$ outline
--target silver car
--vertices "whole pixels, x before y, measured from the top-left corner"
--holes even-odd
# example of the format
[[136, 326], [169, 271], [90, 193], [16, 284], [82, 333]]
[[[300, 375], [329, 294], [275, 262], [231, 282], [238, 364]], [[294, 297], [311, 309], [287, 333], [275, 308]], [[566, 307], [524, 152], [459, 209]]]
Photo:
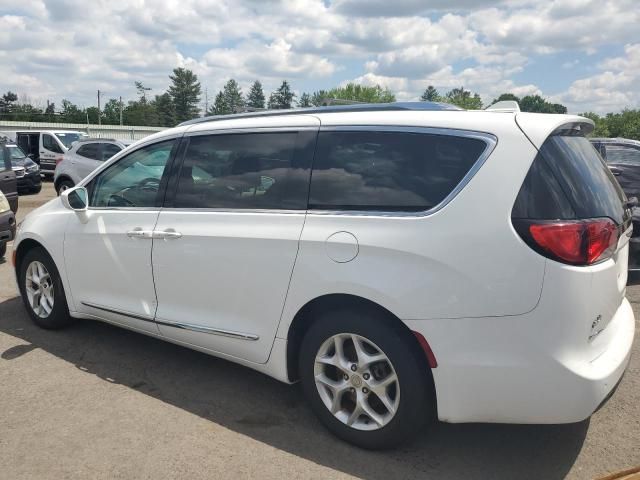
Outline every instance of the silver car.
[[58, 194], [67, 189], [73, 187], [102, 164], [102, 163], [121, 151], [133, 142], [129, 140], [122, 140], [98, 138], [91, 138], [75, 142], [65, 154], [63, 159], [56, 167], [54, 175], [54, 184]]

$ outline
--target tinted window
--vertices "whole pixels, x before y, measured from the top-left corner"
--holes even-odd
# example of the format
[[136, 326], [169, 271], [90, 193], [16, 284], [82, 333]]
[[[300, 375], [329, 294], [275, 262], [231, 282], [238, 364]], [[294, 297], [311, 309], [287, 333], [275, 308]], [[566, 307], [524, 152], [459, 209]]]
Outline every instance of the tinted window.
[[486, 143], [478, 139], [455, 136], [398, 132], [354, 132], [323, 132], [319, 135], [317, 152], [314, 161], [309, 204], [311, 208], [389, 210], [408, 210], [417, 211], [430, 209], [440, 203], [458, 184], [486, 149]]
[[48, 150], [55, 153], [63, 153], [62, 149], [52, 135], [47, 134], [43, 134], [43, 147]]
[[[559, 201], [558, 212], [549, 214], [551, 218], [568, 218], [568, 210], [562, 207], [561, 198], [567, 199], [577, 218], [608, 217], [619, 223], [623, 221], [625, 214], [623, 203], [625, 199], [624, 194], [613, 176], [602, 160], [598, 153], [586, 138], [578, 136], [567, 136], [553, 135], [546, 140], [540, 150], [540, 154], [532, 167], [531, 171], [535, 171], [540, 158], [544, 158], [544, 164], [553, 176], [547, 174], [548, 188], [547, 192], [540, 190], [535, 198], [537, 202], [545, 202], [541, 195], [554, 195], [554, 201]], [[521, 213], [524, 207], [518, 206], [519, 198], [516, 205]], [[559, 187], [562, 191], [562, 195], [557, 191]], [[514, 216], [518, 213], [514, 208]]]
[[640, 165], [640, 148], [634, 148], [629, 146], [608, 144], [606, 146], [606, 157], [608, 163], [626, 164], [635, 165]]
[[512, 213], [512, 218], [531, 219], [575, 219], [576, 215], [562, 188], [542, 156], [538, 155], [534, 161], [524, 181], [514, 206]]
[[89, 188], [91, 192], [89, 205], [93, 207], [151, 207], [156, 206], [161, 179], [170, 156], [174, 141], [172, 140], [141, 148], [124, 157], [94, 178]]
[[114, 144], [102, 144], [102, 151], [101, 160], [107, 160], [113, 156], [121, 151], [120, 147]]
[[98, 159], [99, 151], [99, 145], [96, 143], [87, 143], [89, 144], [84, 144], [78, 148], [77, 153], [79, 155], [91, 159]]
[[305, 209], [307, 200], [310, 165], [315, 139], [315, 132], [281, 132], [199, 136], [190, 138], [180, 173], [174, 206], [178, 208], [238, 208], [261, 209]]
[[5, 154], [5, 149], [0, 144], [0, 170], [11, 170], [12, 166], [11, 163], [9, 156]]

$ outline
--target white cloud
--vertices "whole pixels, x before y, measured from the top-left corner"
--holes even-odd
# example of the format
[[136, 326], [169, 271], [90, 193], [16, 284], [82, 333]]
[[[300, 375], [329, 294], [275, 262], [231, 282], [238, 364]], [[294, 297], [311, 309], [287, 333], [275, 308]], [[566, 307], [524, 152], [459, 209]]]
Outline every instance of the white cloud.
[[[109, 96], [131, 98], [135, 95], [133, 81], [141, 81], [153, 89], [152, 95], [166, 90], [171, 69], [181, 65], [194, 70], [211, 95], [229, 78], [236, 78], [245, 89], [255, 78], [263, 81], [267, 94], [286, 78], [297, 91], [328, 88], [351, 79], [360, 83], [385, 85], [395, 91], [399, 99], [416, 99], [429, 83], [443, 90], [463, 85], [490, 100], [502, 92], [547, 94], [569, 103], [573, 108], [600, 109], [638, 106], [640, 88], [637, 31], [640, 15], [636, 0], [599, 1], [593, 0], [513, 0], [501, 2], [486, 0], [402, 0], [395, 2], [384, 0], [151, 0], [92, 1], [90, 8], [85, 0], [0, 0], [0, 31], [0, 59], [3, 63], [3, 87], [43, 100], [49, 98], [57, 102], [66, 97], [82, 105], [93, 104], [97, 88]], [[567, 75], [590, 64], [587, 55], [626, 42], [625, 55], [602, 62], [593, 75], [546, 87], [544, 92], [526, 78], [527, 68], [534, 68], [531, 57], [567, 51], [557, 68]]]

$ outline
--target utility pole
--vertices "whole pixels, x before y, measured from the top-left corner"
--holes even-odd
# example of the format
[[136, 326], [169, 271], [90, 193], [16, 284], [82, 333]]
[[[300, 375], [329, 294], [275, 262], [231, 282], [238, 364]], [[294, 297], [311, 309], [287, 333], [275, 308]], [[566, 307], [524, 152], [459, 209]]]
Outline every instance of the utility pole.
[[101, 114], [100, 95], [100, 90], [98, 90], [97, 93], [98, 111], [98, 125], [101, 125]]
[[206, 86], [205, 88], [205, 109], [203, 117], [208, 115], [208, 90]]
[[123, 124], [123, 109], [122, 98], [120, 95], [119, 100], [119, 114], [120, 126], [124, 125]]

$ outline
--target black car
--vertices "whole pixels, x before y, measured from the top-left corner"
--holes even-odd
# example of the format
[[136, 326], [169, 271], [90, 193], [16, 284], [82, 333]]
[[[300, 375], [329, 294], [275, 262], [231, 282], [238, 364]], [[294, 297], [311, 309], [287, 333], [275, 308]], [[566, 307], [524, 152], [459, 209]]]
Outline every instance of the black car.
[[[621, 138], [592, 138], [591, 141], [593, 145], [597, 149], [629, 199], [634, 197], [640, 199], [640, 141]], [[630, 242], [629, 259], [629, 269], [633, 271], [640, 271], [640, 208], [636, 207], [633, 211], [633, 235]]]
[[28, 193], [39, 193], [41, 190], [41, 174], [39, 165], [26, 155], [20, 147], [14, 144], [6, 143], [3, 147], [11, 162], [13, 171], [16, 175], [18, 194]]
[[4, 147], [6, 143], [0, 143], [0, 190], [6, 198], [12, 211], [16, 214], [18, 207], [18, 197], [16, 177], [8, 151]]

